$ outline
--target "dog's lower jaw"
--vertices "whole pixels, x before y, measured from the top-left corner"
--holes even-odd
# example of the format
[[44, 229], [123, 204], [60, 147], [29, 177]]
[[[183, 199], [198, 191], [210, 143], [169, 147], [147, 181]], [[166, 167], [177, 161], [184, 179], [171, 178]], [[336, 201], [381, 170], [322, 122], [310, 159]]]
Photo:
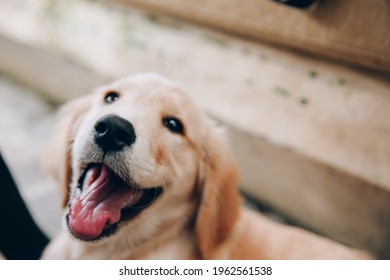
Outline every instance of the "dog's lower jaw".
[[[123, 224], [123, 228], [118, 228], [117, 234], [114, 235], [111, 243], [111, 238], [107, 239], [107, 243], [108, 247], [103, 247], [106, 250], [112, 249], [112, 253], [118, 259], [199, 259], [200, 257], [196, 242], [192, 224], [194, 220], [187, 217], [192, 217], [196, 207], [188, 205], [184, 207], [178, 207], [177, 213], [185, 214], [178, 217], [170, 217], [174, 219], [159, 221], [152, 223], [140, 225], [141, 219], [130, 225]], [[116, 249], [110, 247], [115, 243]], [[144, 221], [149, 218], [141, 217]]]
[[104, 164], [91, 163], [81, 170], [74, 194], [68, 206], [68, 212], [65, 218], [67, 227], [69, 231], [74, 237], [84, 241], [95, 242], [110, 236], [115, 232], [118, 226], [122, 223], [133, 219], [155, 203], [163, 192], [163, 187], [140, 188], [137, 184], [125, 181]]
[[[117, 239], [118, 243], [114, 244], [108, 241], [104, 241], [98, 244], [86, 243], [76, 240], [70, 236], [68, 232], [64, 231], [53, 240], [45, 250], [41, 259], [60, 259], [58, 260], [71, 259], [79, 260], [82, 259], [94, 259], [133, 260], [148, 259], [152, 260], [165, 259], [169, 260], [176, 259], [199, 259], [200, 257], [194, 241], [194, 237], [192, 232], [185, 230], [174, 236], [168, 238], [164, 238], [164, 242], [157, 241], [151, 242], [144, 242], [136, 246], [132, 246], [125, 242]], [[112, 238], [116, 239], [114, 235]]]

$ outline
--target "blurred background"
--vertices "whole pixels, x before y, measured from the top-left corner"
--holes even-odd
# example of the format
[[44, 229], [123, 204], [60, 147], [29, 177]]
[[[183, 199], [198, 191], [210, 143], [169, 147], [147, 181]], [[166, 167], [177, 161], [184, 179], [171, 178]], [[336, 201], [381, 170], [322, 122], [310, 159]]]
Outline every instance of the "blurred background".
[[240, 186], [252, 207], [260, 207], [288, 221], [349, 245], [371, 251], [382, 259], [390, 257], [390, 0], [356, 0], [284, 1], [258, 0], [164, 0], [127, 0], [107, 1], [69, 0], [0, 0], [0, 149], [36, 221], [50, 237], [54, 236], [61, 227], [60, 193], [58, 187], [42, 168], [42, 151], [53, 129], [58, 107], [70, 99], [90, 93], [93, 88], [127, 75], [154, 71], [177, 82], [190, 93], [208, 114], [228, 127], [240, 169]]

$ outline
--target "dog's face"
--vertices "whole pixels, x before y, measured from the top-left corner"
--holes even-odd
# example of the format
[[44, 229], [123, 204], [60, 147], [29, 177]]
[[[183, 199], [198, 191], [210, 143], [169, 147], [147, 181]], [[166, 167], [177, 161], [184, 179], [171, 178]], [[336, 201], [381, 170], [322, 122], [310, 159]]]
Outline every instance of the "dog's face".
[[[199, 246], [210, 247], [210, 243], [220, 243], [237, 214], [236, 206], [230, 203], [238, 204], [235, 187], [235, 168], [228, 151], [218, 137], [214, 127], [181, 89], [172, 83], [156, 75], [147, 74], [120, 80], [109, 86], [99, 89], [95, 94], [75, 101], [67, 106], [65, 120], [60, 126], [61, 132], [56, 135], [52, 149], [65, 149], [63, 153], [56, 152], [63, 158], [63, 174], [59, 176], [65, 186], [65, 215], [66, 225], [73, 236], [82, 241], [109, 241], [112, 236], [120, 236], [135, 244], [157, 237], [166, 231], [179, 230], [184, 227], [191, 227], [191, 221], [199, 239], [205, 234], [207, 221], [199, 221], [199, 216], [208, 216], [219, 215], [218, 219], [225, 225], [219, 226], [220, 221], [211, 221], [210, 229], [214, 232]], [[227, 186], [225, 194], [227, 201], [220, 201], [222, 184]], [[208, 200], [202, 214], [201, 208], [207, 195]], [[221, 211], [230, 213], [225, 222]], [[215, 186], [208, 191], [205, 190], [207, 184]], [[219, 204], [227, 203], [228, 211]], [[234, 215], [230, 215], [233, 209]]]

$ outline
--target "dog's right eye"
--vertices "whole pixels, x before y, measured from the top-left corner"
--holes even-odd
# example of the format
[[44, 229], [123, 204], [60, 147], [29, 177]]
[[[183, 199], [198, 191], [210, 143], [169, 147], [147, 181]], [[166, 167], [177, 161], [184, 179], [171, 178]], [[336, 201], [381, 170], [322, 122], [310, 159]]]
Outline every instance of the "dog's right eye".
[[107, 93], [104, 98], [105, 103], [110, 104], [117, 100], [119, 97], [119, 93], [118, 93], [114, 91], [111, 91]]
[[180, 134], [184, 135], [184, 129], [183, 125], [180, 120], [174, 117], [165, 117], [163, 120], [163, 122], [164, 126], [168, 128], [171, 132]]

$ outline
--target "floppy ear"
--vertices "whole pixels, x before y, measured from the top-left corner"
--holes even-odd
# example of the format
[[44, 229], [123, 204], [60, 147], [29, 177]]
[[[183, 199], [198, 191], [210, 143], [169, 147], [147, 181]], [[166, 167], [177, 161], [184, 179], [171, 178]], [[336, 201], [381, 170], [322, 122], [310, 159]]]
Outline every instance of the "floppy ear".
[[197, 217], [196, 218], [196, 237], [199, 249], [203, 259], [211, 259], [217, 251], [219, 246], [224, 243], [231, 232], [238, 218], [241, 205], [241, 199], [237, 189], [238, 172], [234, 156], [224, 137], [221, 130], [219, 131], [214, 127], [207, 132], [207, 139], [203, 149], [204, 154], [202, 159], [203, 165], [203, 174], [198, 187], [201, 193], [201, 198]]
[[83, 117], [89, 108], [90, 106], [90, 97], [88, 96], [77, 99], [68, 103], [62, 107], [59, 113], [59, 120], [55, 127], [54, 132], [45, 150], [44, 155], [43, 162], [45, 169], [49, 171], [60, 185], [62, 189], [62, 206], [65, 207], [69, 201], [70, 189], [70, 185], [72, 174], [71, 163], [72, 165], [72, 158], [71, 154], [72, 150], [72, 146], [76, 132], [80, 124]]

